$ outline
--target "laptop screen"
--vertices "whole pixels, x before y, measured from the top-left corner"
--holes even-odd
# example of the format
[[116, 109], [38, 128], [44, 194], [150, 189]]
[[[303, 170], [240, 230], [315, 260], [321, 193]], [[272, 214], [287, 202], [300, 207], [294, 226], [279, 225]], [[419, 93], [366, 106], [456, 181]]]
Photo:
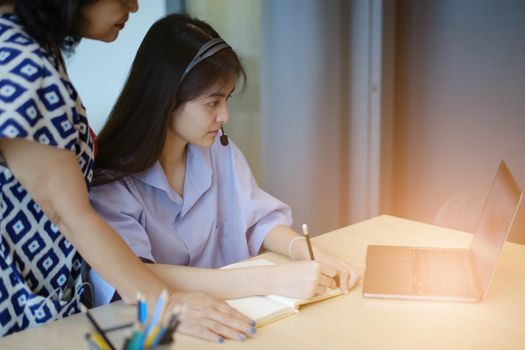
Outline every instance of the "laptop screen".
[[511, 226], [521, 198], [521, 191], [504, 162], [502, 161], [500, 165], [488, 196], [477, 228], [471, 243], [470, 249], [474, 258], [474, 263], [478, 276], [481, 290], [485, 293], [495, 267], [502, 246], [505, 241]]

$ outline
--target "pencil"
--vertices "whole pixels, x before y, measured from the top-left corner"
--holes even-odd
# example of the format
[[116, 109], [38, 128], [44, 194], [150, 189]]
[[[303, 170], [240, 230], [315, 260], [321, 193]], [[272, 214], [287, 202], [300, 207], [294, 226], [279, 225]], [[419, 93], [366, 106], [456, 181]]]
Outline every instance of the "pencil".
[[94, 327], [97, 333], [100, 334], [100, 335], [107, 344], [108, 347], [112, 350], [116, 350], [109, 339], [106, 335], [105, 333], [92, 316], [87, 309], [86, 311], [85, 309], [85, 313], [88, 319]]
[[302, 227], [303, 231], [309, 252], [310, 260], [315, 260], [315, 259], [311, 243], [307, 224], [303, 224]]
[[109, 347], [102, 337], [98, 332], [94, 331], [93, 331], [86, 336], [87, 340], [97, 347], [98, 350], [107, 350], [110, 348]]

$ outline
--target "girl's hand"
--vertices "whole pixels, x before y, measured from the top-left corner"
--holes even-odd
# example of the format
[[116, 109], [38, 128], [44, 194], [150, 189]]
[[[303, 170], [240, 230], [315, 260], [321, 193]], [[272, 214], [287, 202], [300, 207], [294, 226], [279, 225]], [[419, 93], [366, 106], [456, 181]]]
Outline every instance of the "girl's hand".
[[328, 266], [336, 271], [337, 277], [337, 285], [341, 290], [344, 294], [348, 294], [349, 290], [353, 288], [358, 280], [359, 276], [351, 267], [348, 263], [330, 254], [324, 247], [313, 245], [314, 252], [316, 261], [324, 265]]
[[[316, 262], [320, 263], [322, 268], [335, 271], [334, 277], [336, 277], [337, 285], [344, 294], [348, 294], [349, 290], [353, 288], [360, 277], [351, 267], [348, 263], [332, 255], [323, 247], [312, 243], [315, 259]], [[290, 248], [293, 258], [299, 259], [309, 260], [308, 248], [304, 239], [295, 240]]]
[[275, 274], [269, 290], [269, 294], [275, 294], [302, 299], [307, 299], [325, 292], [327, 287], [332, 288], [336, 288], [336, 283], [334, 279], [337, 273], [333, 268], [326, 264], [322, 264], [316, 261], [297, 261], [278, 265], [273, 268]]
[[187, 293], [177, 292], [171, 295], [170, 308], [178, 304], [186, 305], [186, 309], [183, 316], [178, 331], [182, 333], [200, 338], [217, 343], [222, 343], [225, 338], [240, 341], [246, 340], [249, 335], [255, 333], [255, 323], [247, 317], [231, 307], [225, 302], [202, 293]]

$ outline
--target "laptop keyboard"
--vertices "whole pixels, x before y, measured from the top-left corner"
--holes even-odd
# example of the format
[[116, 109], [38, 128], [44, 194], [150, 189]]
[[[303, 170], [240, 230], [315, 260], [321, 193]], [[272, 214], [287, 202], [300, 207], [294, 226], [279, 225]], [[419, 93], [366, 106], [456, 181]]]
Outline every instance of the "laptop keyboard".
[[457, 251], [444, 251], [429, 249], [412, 249], [413, 265], [415, 269], [415, 282], [417, 294], [432, 295], [469, 295], [470, 291], [464, 257], [464, 253]]

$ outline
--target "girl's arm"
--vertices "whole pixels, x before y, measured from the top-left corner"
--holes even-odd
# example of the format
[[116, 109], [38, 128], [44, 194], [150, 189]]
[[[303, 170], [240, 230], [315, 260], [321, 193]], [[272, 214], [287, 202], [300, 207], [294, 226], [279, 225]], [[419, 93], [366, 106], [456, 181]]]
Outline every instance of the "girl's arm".
[[[125, 302], [134, 302], [138, 291], [145, 293], [150, 300], [156, 299], [167, 285], [159, 278], [148, 270], [120, 237], [96, 212], [89, 203], [85, 181], [74, 153], [69, 151], [21, 139], [9, 139], [1, 138], [0, 143], [0, 150], [12, 173], [38, 204], [51, 221], [57, 225], [62, 233], [73, 245], [87, 262], [100, 273], [101, 277], [112, 282]], [[171, 301], [190, 304], [187, 314], [189, 320], [183, 328], [188, 334], [216, 341], [222, 336], [240, 340], [240, 333], [250, 334], [250, 320], [231, 308], [225, 303], [201, 294], [172, 293]]]
[[[287, 226], [291, 221], [291, 211], [289, 207], [259, 188], [247, 162], [238, 148], [232, 143], [230, 156], [233, 160], [235, 179], [238, 188], [243, 190], [238, 193], [242, 201], [243, 216], [250, 219], [247, 225], [250, 229], [249, 246], [259, 249], [260, 239], [264, 238], [262, 246], [264, 248], [290, 257], [294, 260], [309, 260], [308, 250], [304, 239], [296, 239], [299, 235]], [[316, 262], [321, 264], [321, 271], [328, 277], [338, 276], [338, 284], [345, 295], [355, 284], [359, 277], [346, 262], [333, 256], [320, 246], [313, 244]], [[252, 245], [251, 240], [257, 243]], [[258, 252], [251, 251], [252, 255]]]
[[181, 291], [203, 291], [215, 297], [222, 299], [230, 299], [248, 296], [274, 294], [304, 299], [323, 293], [326, 287], [335, 287], [335, 282], [329, 276], [335, 276], [335, 270], [315, 262], [305, 261], [298, 261], [285, 264], [281, 264], [274, 266], [263, 266], [244, 268], [220, 269], [212, 269], [184, 266], [160, 264], [147, 264], [148, 268], [168, 284]]

